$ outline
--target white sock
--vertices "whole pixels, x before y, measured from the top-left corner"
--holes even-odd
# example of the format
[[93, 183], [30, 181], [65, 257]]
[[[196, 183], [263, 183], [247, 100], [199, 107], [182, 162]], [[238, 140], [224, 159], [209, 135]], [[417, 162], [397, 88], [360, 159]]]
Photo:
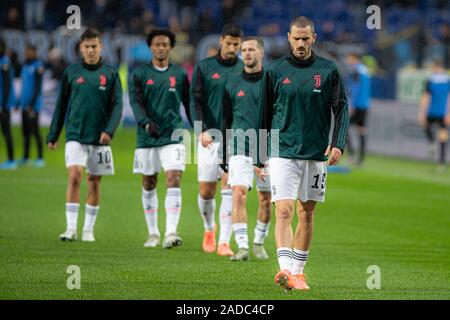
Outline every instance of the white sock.
[[295, 274], [303, 274], [304, 272], [304, 267], [307, 261], [309, 251], [305, 251], [299, 250], [294, 248], [293, 255], [293, 266], [292, 273]]
[[229, 244], [232, 232], [232, 220], [231, 216], [232, 210], [232, 189], [226, 189], [221, 192], [222, 197], [221, 204], [219, 212], [220, 212], [220, 227], [219, 244], [225, 243]]
[[176, 233], [177, 228], [179, 221], [181, 210], [182, 199], [181, 192], [181, 188], [168, 188], [165, 200], [166, 220], [166, 235], [173, 233]]
[[269, 229], [270, 223], [264, 223], [258, 220], [254, 231], [255, 234], [254, 239], [254, 244], [257, 244], [262, 245], [269, 232]]
[[151, 190], [147, 192], [144, 188], [142, 191], [142, 202], [145, 216], [147, 224], [149, 235], [159, 235], [158, 224], [157, 225], [158, 217], [158, 201], [156, 189]]
[[66, 216], [67, 230], [71, 230], [76, 231], [77, 229], [77, 224], [79, 207], [79, 203], [66, 203]]
[[199, 194], [198, 196], [198, 204], [201, 215], [201, 216], [203, 220], [205, 231], [211, 231], [214, 229], [215, 223], [215, 209], [216, 205], [214, 197], [213, 199], [204, 200]]
[[235, 223], [234, 225], [233, 223], [233, 228], [235, 240], [239, 248], [247, 249], [249, 248], [248, 241], [247, 227], [247, 223]]
[[281, 247], [277, 249], [277, 255], [279, 266], [280, 266], [280, 270], [287, 270], [291, 272], [292, 270], [292, 264], [293, 260], [292, 255], [292, 249], [290, 248], [285, 247]]
[[92, 206], [86, 203], [85, 208], [85, 220], [84, 224], [83, 231], [92, 232], [93, 232], [96, 220], [99, 210], [99, 206]]

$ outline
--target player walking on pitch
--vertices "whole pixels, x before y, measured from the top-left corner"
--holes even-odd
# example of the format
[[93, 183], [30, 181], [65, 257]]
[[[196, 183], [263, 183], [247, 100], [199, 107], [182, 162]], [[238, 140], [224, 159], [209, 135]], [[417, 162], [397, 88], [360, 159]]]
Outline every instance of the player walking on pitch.
[[446, 162], [446, 151], [448, 138], [448, 126], [450, 126], [450, 78], [444, 69], [442, 61], [436, 59], [433, 63], [433, 71], [426, 83], [424, 92], [420, 100], [419, 113], [417, 117], [419, 124], [423, 126], [429, 143], [430, 155], [433, 157], [437, 149], [433, 127], [435, 124], [439, 126], [437, 138], [439, 145], [439, 170], [444, 170]]
[[[249, 251], [247, 227], [247, 213], [246, 206], [248, 191], [253, 187], [254, 170], [262, 170], [254, 166], [254, 157], [258, 151], [256, 144], [259, 126], [261, 103], [261, 87], [263, 75], [262, 61], [264, 53], [264, 47], [263, 40], [258, 37], [246, 37], [242, 43], [242, 55], [245, 67], [241, 74], [230, 78], [227, 82], [224, 99], [224, 127], [233, 129], [236, 135], [241, 137], [230, 137], [235, 141], [229, 151], [231, 155], [228, 166], [229, 178], [228, 182], [232, 190], [233, 203], [232, 214], [233, 228], [236, 242], [239, 248], [238, 252], [229, 259], [233, 261], [244, 261], [249, 259]], [[257, 185], [259, 205], [257, 225], [254, 231], [255, 235], [253, 246], [253, 252], [256, 258], [267, 260], [268, 256], [263, 246], [264, 240], [268, 233], [271, 209], [270, 181], [268, 176], [262, 179], [257, 178]], [[247, 130], [252, 130], [255, 134], [252, 139], [245, 139]], [[241, 143], [235, 140], [240, 140], [246, 143]]]
[[99, 33], [93, 29], [87, 29], [81, 36], [80, 49], [83, 61], [68, 67], [64, 73], [58, 98], [47, 139], [48, 147], [53, 150], [57, 148], [57, 140], [65, 123], [66, 129], [65, 159], [68, 170], [68, 183], [66, 195], [66, 208], [67, 230], [59, 236], [61, 240], [77, 240], [77, 226], [80, 197], [79, 191], [85, 166], [87, 171], [88, 196], [86, 202], [85, 219], [82, 237], [82, 241], [95, 241], [94, 234], [94, 226], [99, 210], [101, 176], [114, 174], [112, 151], [109, 145], [116, 129], [120, 122], [122, 110], [122, 91], [118, 73], [112, 68], [105, 65], [101, 57], [102, 44]]
[[157, 224], [158, 214], [158, 201], [156, 189], [158, 174], [162, 166], [166, 176], [167, 192], [165, 201], [166, 219], [166, 229], [163, 247], [170, 248], [182, 245], [182, 239], [177, 233], [177, 228], [180, 216], [182, 199], [180, 185], [182, 173], [185, 169], [185, 146], [178, 141], [172, 141], [171, 137], [174, 130], [185, 128], [180, 113], [180, 104], [183, 103], [189, 118], [189, 82], [184, 69], [169, 62], [169, 54], [175, 44], [175, 36], [170, 30], [154, 30], [147, 36], [147, 43], [153, 55], [152, 61], [136, 69], [132, 74], [129, 81], [130, 93], [130, 102], [138, 125], [137, 132], [137, 145], [134, 158], [134, 173], [142, 174], [142, 202], [149, 233], [148, 240], [144, 243], [144, 247], [154, 247], [160, 244], [160, 235]]
[[218, 181], [221, 177], [222, 183], [222, 199], [220, 209], [220, 228], [219, 245], [217, 249], [217, 254], [223, 256], [230, 256], [234, 255], [229, 246], [232, 230], [231, 212], [232, 208], [232, 193], [228, 185], [228, 176], [220, 168], [219, 154], [220, 142], [214, 142], [206, 130], [211, 129], [222, 130], [223, 122], [223, 98], [226, 81], [231, 75], [241, 73], [244, 64], [237, 57], [243, 36], [242, 28], [233, 24], [224, 25], [220, 40], [221, 48], [216, 56], [204, 59], [197, 64], [194, 70], [191, 91], [191, 103], [190, 107], [193, 121], [202, 121], [202, 131], [198, 137], [199, 142], [198, 149], [198, 175], [199, 187], [198, 204], [204, 224], [205, 231], [202, 245], [205, 252], [212, 253], [216, 251], [215, 226], [215, 195]]
[[[276, 217], [275, 234], [278, 261], [280, 270], [275, 277], [275, 282], [287, 290], [292, 289], [309, 290], [304, 275], [304, 268], [308, 255], [313, 233], [314, 211], [317, 202], [323, 202], [325, 195], [327, 166], [326, 162], [329, 151], [328, 165], [336, 165], [339, 161], [344, 149], [348, 126], [348, 105], [342, 82], [335, 63], [317, 55], [311, 50], [316, 38], [313, 21], [302, 16], [292, 19], [288, 35], [291, 51], [288, 55], [273, 62], [266, 71], [263, 83], [263, 105], [262, 128], [279, 129], [279, 157], [270, 157], [269, 168], [271, 183], [272, 200], [276, 207]], [[298, 224], [294, 234], [291, 228], [296, 201], [297, 205]], [[329, 136], [332, 112], [335, 118], [331, 144], [329, 147]]]

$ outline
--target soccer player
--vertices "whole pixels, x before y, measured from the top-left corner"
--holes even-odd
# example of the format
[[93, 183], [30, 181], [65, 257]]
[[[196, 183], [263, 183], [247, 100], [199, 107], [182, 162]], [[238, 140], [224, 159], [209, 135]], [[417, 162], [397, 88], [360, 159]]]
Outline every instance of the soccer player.
[[450, 114], [449, 110], [450, 90], [450, 78], [443, 67], [443, 63], [439, 60], [433, 61], [432, 72], [426, 83], [424, 91], [420, 101], [418, 120], [419, 124], [423, 126], [429, 143], [430, 155], [434, 157], [437, 147], [433, 130], [433, 126], [435, 125], [439, 126], [437, 137], [439, 144], [439, 162], [440, 168], [444, 169], [446, 161], [446, 152], [448, 137], [448, 126], [450, 126]]
[[207, 130], [212, 129], [222, 130], [223, 120], [223, 99], [226, 81], [231, 75], [239, 74], [243, 68], [243, 63], [237, 56], [240, 49], [243, 33], [242, 29], [234, 24], [228, 24], [223, 27], [220, 42], [221, 47], [217, 55], [204, 59], [197, 64], [194, 70], [191, 89], [191, 102], [190, 106], [193, 121], [202, 121], [202, 131], [198, 136], [198, 175], [199, 187], [198, 204], [204, 224], [205, 231], [202, 246], [205, 252], [212, 253], [216, 251], [215, 226], [215, 195], [218, 181], [221, 177], [222, 197], [220, 209], [220, 229], [219, 244], [217, 248], [217, 254], [221, 256], [230, 256], [234, 254], [229, 245], [232, 231], [231, 213], [232, 209], [232, 192], [228, 185], [228, 175], [221, 170], [219, 158], [220, 142], [214, 141]]
[[[346, 59], [350, 69], [350, 80], [349, 82], [350, 88], [351, 106], [350, 125], [356, 124], [359, 140], [359, 156], [355, 163], [358, 167], [362, 165], [365, 157], [366, 144], [367, 128], [366, 124], [368, 111], [370, 106], [370, 97], [371, 93], [370, 84], [370, 79], [367, 67], [362, 63], [358, 54], [353, 52], [348, 54]], [[349, 131], [348, 148], [350, 157], [353, 157], [354, 153], [354, 149], [352, 145]]]
[[[261, 103], [261, 88], [263, 73], [262, 61], [264, 54], [264, 44], [262, 39], [258, 37], [245, 37], [242, 43], [242, 55], [245, 67], [241, 74], [230, 78], [227, 82], [223, 104], [224, 108], [224, 127], [234, 129], [234, 143], [229, 145], [231, 155], [228, 166], [229, 178], [228, 182], [232, 190], [233, 203], [232, 210], [232, 217], [235, 240], [239, 248], [238, 252], [229, 259], [233, 261], [244, 261], [249, 259], [249, 249], [247, 227], [247, 214], [246, 205], [248, 192], [253, 186], [255, 155], [257, 151], [256, 143], [259, 126]], [[257, 224], [254, 231], [253, 252], [257, 259], [269, 259], [263, 245], [268, 232], [271, 210], [270, 179], [266, 176], [264, 180], [257, 178], [258, 199], [259, 203]], [[248, 135], [252, 138], [247, 139], [245, 134], [249, 130], [254, 132], [254, 136]], [[256, 166], [255, 170], [260, 170]]]
[[[263, 80], [263, 94], [262, 129], [277, 129], [279, 137], [279, 148], [277, 157], [270, 156], [269, 164], [272, 198], [276, 208], [276, 216], [275, 235], [278, 261], [280, 270], [275, 277], [275, 282], [286, 290], [292, 289], [305, 290], [309, 289], [304, 276], [304, 268], [308, 255], [313, 233], [314, 214], [316, 202], [323, 202], [325, 195], [327, 167], [326, 159], [329, 152], [328, 165], [334, 165], [338, 163], [344, 150], [348, 126], [348, 105], [343, 85], [336, 64], [315, 54], [311, 47], [317, 39], [313, 23], [309, 18], [302, 16], [293, 19], [290, 24], [288, 39], [291, 49], [289, 54], [276, 60], [268, 67]], [[291, 227], [296, 202], [297, 208], [298, 224], [294, 234]], [[332, 112], [335, 118], [331, 144], [329, 146], [329, 138]], [[275, 147], [271, 143], [269, 150]]]
[[48, 148], [52, 150], [57, 149], [57, 141], [64, 124], [66, 129], [65, 159], [68, 170], [68, 183], [66, 195], [66, 214], [67, 228], [65, 232], [60, 235], [60, 240], [77, 240], [77, 226], [80, 197], [79, 191], [84, 169], [87, 168], [87, 178], [88, 194], [85, 210], [85, 219], [82, 236], [82, 241], [95, 241], [94, 234], [94, 226], [99, 212], [100, 192], [100, 183], [102, 175], [114, 175], [112, 151], [109, 145], [120, 122], [122, 110], [122, 90], [120, 80], [116, 70], [106, 65], [101, 57], [102, 44], [99, 32], [94, 29], [88, 29], [82, 33], [79, 46], [82, 57], [82, 63], [72, 65], [65, 69], [58, 98], [47, 139]]
[[32, 44], [27, 44], [25, 52], [25, 63], [22, 68], [21, 74], [22, 82], [22, 91], [20, 99], [20, 105], [22, 109], [22, 128], [24, 140], [24, 155], [22, 159], [19, 163], [21, 165], [27, 164], [29, 160], [30, 144], [31, 135], [33, 135], [36, 141], [38, 154], [37, 160], [32, 164], [37, 167], [41, 167], [45, 165], [43, 158], [43, 151], [42, 140], [39, 127], [39, 114], [42, 104], [42, 98], [41, 94], [42, 88], [42, 79], [44, 71], [43, 63], [37, 58], [36, 48]]
[[13, 140], [12, 138], [10, 126], [10, 110], [16, 104], [13, 86], [14, 76], [13, 69], [10, 60], [6, 54], [6, 46], [4, 40], [0, 39], [0, 115], [0, 122], [3, 134], [6, 142], [7, 150], [7, 160], [0, 164], [0, 169], [11, 170], [17, 168], [17, 164], [14, 160]]
[[134, 173], [142, 175], [142, 201], [149, 234], [148, 240], [144, 243], [144, 247], [154, 247], [160, 244], [160, 235], [157, 224], [158, 214], [158, 201], [156, 189], [158, 174], [162, 166], [166, 177], [167, 192], [165, 200], [166, 222], [166, 229], [163, 247], [170, 248], [182, 245], [182, 239], [177, 233], [177, 228], [180, 216], [182, 199], [180, 185], [182, 173], [185, 169], [185, 146], [178, 141], [173, 141], [171, 137], [174, 130], [185, 128], [180, 112], [180, 106], [182, 102], [189, 118], [189, 83], [185, 69], [169, 62], [169, 55], [175, 44], [175, 36], [171, 31], [162, 29], [150, 32], [147, 37], [147, 43], [153, 55], [152, 61], [137, 68], [132, 74], [129, 81], [130, 101], [138, 126], [137, 131], [137, 145], [134, 158]]

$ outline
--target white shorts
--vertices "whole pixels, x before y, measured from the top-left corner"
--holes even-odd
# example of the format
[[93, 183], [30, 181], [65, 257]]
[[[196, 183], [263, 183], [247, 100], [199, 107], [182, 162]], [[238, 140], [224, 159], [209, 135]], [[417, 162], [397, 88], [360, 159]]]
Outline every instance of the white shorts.
[[110, 175], [114, 175], [114, 167], [111, 146], [99, 146], [82, 144], [76, 141], [68, 141], [65, 145], [65, 159], [66, 167], [75, 166], [81, 166], [85, 167], [88, 174], [97, 176]]
[[269, 161], [269, 169], [271, 180], [272, 203], [279, 200], [290, 199], [296, 200], [299, 199], [303, 202], [311, 200], [319, 202], [324, 202], [325, 198], [327, 167], [325, 161], [302, 160], [281, 158], [271, 158]]
[[[237, 186], [246, 186], [250, 190], [253, 186], [253, 180], [255, 175], [254, 171], [253, 158], [242, 155], [237, 155], [235, 156], [231, 156], [229, 160], [229, 167], [228, 165], [229, 174], [228, 183], [230, 187]], [[270, 180], [268, 175], [263, 182], [259, 177], [256, 177], [256, 182], [257, 190], [261, 192], [270, 192]]]
[[183, 144], [169, 144], [161, 147], [145, 148], [139, 148], [135, 150], [134, 160], [133, 173], [149, 176], [155, 175], [160, 171], [162, 166], [164, 171], [170, 171], [174, 170], [183, 171], [185, 170], [185, 164], [186, 160], [185, 147]]
[[198, 165], [197, 164], [198, 173], [198, 182], [216, 182], [220, 179], [224, 172], [220, 166], [219, 151], [220, 143], [214, 142], [204, 148], [199, 142], [198, 145], [197, 159]]

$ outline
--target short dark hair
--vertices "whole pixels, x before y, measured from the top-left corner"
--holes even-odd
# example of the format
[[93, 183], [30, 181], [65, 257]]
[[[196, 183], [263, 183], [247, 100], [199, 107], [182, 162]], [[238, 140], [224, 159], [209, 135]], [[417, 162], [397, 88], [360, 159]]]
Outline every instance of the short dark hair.
[[315, 29], [314, 24], [312, 20], [305, 16], [297, 16], [299, 17], [295, 17], [291, 20], [289, 30], [291, 32], [294, 25], [298, 27], [305, 28], [309, 26], [311, 29], [312, 33], [315, 33]]
[[174, 47], [176, 42], [176, 38], [175, 34], [171, 31], [167, 29], [153, 29], [147, 36], [147, 37], [146, 41], [148, 46], [150, 46], [152, 41], [154, 37], [159, 36], [166, 36], [169, 38], [171, 47], [173, 48]]
[[254, 40], [257, 42], [258, 46], [262, 49], [264, 49], [264, 42], [262, 38], [263, 37], [255, 36], [248, 36], [244, 38], [242, 42]]
[[244, 37], [244, 33], [242, 29], [239, 25], [232, 23], [230, 23], [225, 25], [224, 24], [221, 35], [223, 37], [227, 36], [243, 38]]
[[98, 38], [100, 39], [101, 37], [100, 33], [97, 29], [93, 28], [88, 28], [82, 33], [80, 38], [80, 42], [82, 42], [85, 40], [89, 39]]
[[36, 46], [31, 43], [27, 42], [25, 46], [27, 48], [25, 49], [30, 49], [34, 51], [38, 50], [37, 49]]

